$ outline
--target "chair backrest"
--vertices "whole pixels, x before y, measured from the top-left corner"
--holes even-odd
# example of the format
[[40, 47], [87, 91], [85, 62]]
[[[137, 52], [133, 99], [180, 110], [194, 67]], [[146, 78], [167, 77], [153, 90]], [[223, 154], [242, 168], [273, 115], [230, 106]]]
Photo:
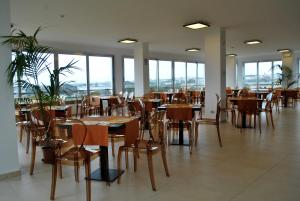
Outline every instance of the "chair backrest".
[[82, 147], [85, 145], [93, 145], [108, 146], [108, 126], [100, 125], [87, 125], [83, 122], [79, 120], [74, 120], [72, 128], [72, 134], [74, 145]]
[[168, 107], [167, 106], [166, 115], [167, 119], [169, 119], [177, 121], [191, 121], [193, 118], [193, 112], [191, 107], [179, 106], [178, 104], [178, 107], [172, 107], [174, 106]]
[[152, 142], [161, 143], [159, 144], [164, 143], [164, 121], [165, 111], [155, 111], [151, 117], [150, 116], [149, 123], [149, 129], [150, 141]]
[[238, 107], [238, 111], [243, 113], [254, 114], [257, 112], [258, 106], [257, 100], [253, 99], [249, 99], [247, 100], [241, 100], [237, 102]]

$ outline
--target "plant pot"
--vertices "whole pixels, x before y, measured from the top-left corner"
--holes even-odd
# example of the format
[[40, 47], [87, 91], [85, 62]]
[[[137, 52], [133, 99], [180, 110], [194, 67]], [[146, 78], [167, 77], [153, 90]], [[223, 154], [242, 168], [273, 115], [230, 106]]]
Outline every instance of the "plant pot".
[[55, 160], [55, 148], [52, 146], [46, 146], [42, 147], [44, 158], [42, 160], [44, 163], [49, 164], [53, 164]]

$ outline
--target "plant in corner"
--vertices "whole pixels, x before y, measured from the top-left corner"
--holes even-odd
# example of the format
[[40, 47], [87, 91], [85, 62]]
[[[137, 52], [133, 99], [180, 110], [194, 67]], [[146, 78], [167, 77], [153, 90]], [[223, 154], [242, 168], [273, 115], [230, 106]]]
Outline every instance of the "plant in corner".
[[297, 79], [293, 79], [293, 70], [289, 67], [288, 66], [276, 65], [277, 66], [273, 66], [273, 70], [274, 69], [278, 68], [281, 72], [282, 73], [277, 73], [278, 78], [276, 82], [277, 84], [281, 85], [284, 89], [288, 89], [289, 88], [296, 83], [297, 83], [298, 79], [299, 79], [299, 75], [298, 74]]
[[[51, 119], [48, 114], [47, 109], [51, 110], [52, 105], [59, 100], [60, 89], [66, 83], [59, 81], [59, 76], [72, 73], [72, 70], [77, 68], [73, 66], [76, 62], [72, 61], [67, 64], [66, 66], [57, 68], [51, 71], [49, 67], [48, 59], [53, 52], [51, 47], [40, 45], [37, 38], [38, 33], [42, 30], [40, 26], [34, 33], [33, 35], [28, 35], [20, 30], [13, 30], [10, 36], [2, 36], [4, 40], [1, 45], [10, 45], [15, 53], [15, 57], [11, 63], [8, 66], [6, 70], [8, 83], [12, 86], [14, 83], [15, 77], [18, 85], [27, 91], [29, 90], [33, 93], [46, 131], [45, 134], [44, 146], [51, 146], [52, 136], [50, 128], [51, 124]], [[48, 87], [41, 82], [40, 75], [45, 72], [49, 73], [50, 84]]]

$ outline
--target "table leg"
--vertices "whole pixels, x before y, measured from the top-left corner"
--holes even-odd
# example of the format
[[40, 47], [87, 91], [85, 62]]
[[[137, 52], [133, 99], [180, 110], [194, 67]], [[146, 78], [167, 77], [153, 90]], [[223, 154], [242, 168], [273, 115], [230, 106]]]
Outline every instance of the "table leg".
[[246, 113], [242, 113], [242, 126], [241, 124], [242, 128], [246, 128], [247, 127], [246, 124]]
[[108, 147], [104, 146], [100, 146], [100, 157], [99, 162], [100, 167], [91, 174], [91, 180], [101, 181], [105, 181], [109, 184], [111, 182], [115, 181], [119, 176], [125, 172], [123, 171], [121, 171], [120, 175], [118, 171], [117, 169], [109, 169], [108, 152]]
[[179, 145], [183, 145], [184, 143], [184, 136], [183, 138], [184, 130], [184, 125], [183, 121], [179, 121]]

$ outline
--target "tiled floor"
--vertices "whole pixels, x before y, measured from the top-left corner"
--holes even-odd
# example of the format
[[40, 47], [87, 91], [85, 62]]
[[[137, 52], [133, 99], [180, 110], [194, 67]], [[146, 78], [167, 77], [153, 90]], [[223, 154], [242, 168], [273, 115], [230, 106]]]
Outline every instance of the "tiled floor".
[[[249, 129], [241, 133], [229, 123], [221, 124], [221, 130], [224, 146], [221, 150], [218, 145], [215, 127], [211, 126], [200, 126], [200, 138], [197, 146], [194, 151], [193, 155], [189, 155], [188, 147], [169, 146], [167, 156], [171, 174], [170, 178], [165, 177], [163, 166], [159, 154], [154, 159], [156, 180], [158, 192], [152, 191], [148, 173], [146, 157], [142, 155], [138, 162], [138, 171], [134, 174], [132, 164], [132, 158], [130, 158], [130, 168], [124, 173], [120, 186], [116, 182], [108, 186], [104, 183], [92, 182], [92, 200], [102, 200], [157, 201], [167, 200], [178, 201], [300, 201], [300, 104], [297, 109], [288, 108], [282, 110], [280, 114], [274, 114], [276, 127], [273, 131], [271, 126], [266, 127], [265, 117], [263, 118], [261, 135], [253, 129]], [[20, 144], [19, 149], [20, 160], [22, 167], [23, 176], [0, 181], [0, 201], [48, 201], [50, 196], [51, 166], [43, 164], [41, 160], [41, 152], [37, 156], [37, 163], [34, 176], [29, 176], [28, 172], [29, 162], [29, 156], [24, 153], [24, 145]], [[83, 168], [81, 168], [81, 183], [75, 183], [72, 167], [63, 167], [64, 178], [57, 181], [56, 200], [67, 201], [85, 200], [85, 183], [83, 177]], [[116, 168], [116, 160], [111, 157], [110, 165]], [[93, 163], [93, 168], [97, 168], [97, 162]]]

